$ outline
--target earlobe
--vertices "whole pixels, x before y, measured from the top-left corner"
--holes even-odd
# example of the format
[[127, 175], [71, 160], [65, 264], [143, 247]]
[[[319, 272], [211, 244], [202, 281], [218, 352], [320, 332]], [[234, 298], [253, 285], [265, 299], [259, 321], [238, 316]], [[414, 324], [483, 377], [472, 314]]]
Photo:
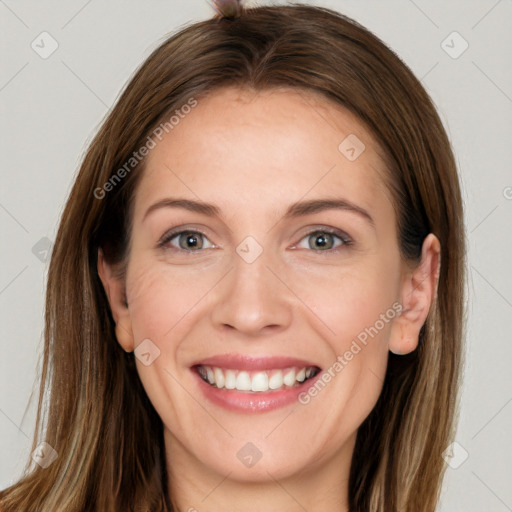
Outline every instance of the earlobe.
[[429, 313], [435, 302], [440, 269], [440, 243], [436, 236], [431, 233], [424, 239], [420, 263], [412, 270], [406, 271], [403, 278], [401, 299], [402, 309], [400, 316], [395, 319], [390, 338], [389, 349], [393, 353], [401, 355], [412, 352], [417, 348], [421, 329], [424, 324]]
[[134, 349], [134, 338], [131, 323], [130, 313], [126, 301], [123, 281], [115, 277], [113, 269], [106, 261], [101, 247], [98, 251], [97, 267], [99, 276], [105, 290], [115, 324], [115, 330], [117, 339], [122, 348], [127, 352], [132, 352]]

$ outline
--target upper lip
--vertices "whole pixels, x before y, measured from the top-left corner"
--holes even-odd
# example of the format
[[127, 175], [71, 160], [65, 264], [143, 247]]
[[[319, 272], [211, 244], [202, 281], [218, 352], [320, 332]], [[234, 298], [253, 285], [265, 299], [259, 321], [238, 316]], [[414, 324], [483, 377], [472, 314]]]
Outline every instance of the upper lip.
[[208, 366], [228, 369], [252, 371], [275, 369], [281, 369], [293, 367], [305, 368], [314, 366], [320, 367], [310, 361], [286, 356], [250, 356], [238, 354], [226, 354], [213, 356], [196, 362], [191, 366]]

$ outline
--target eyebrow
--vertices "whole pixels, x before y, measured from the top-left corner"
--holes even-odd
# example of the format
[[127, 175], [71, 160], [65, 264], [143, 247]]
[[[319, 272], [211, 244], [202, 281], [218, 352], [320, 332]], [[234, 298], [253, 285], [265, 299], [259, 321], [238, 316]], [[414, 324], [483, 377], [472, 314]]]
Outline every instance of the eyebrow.
[[[372, 227], [376, 227], [374, 221], [370, 214], [363, 208], [347, 200], [340, 198], [332, 199], [328, 198], [317, 199], [297, 202], [290, 205], [284, 214], [283, 219], [290, 219], [317, 213], [328, 210], [346, 210], [357, 214], [367, 220]], [[222, 212], [218, 207], [210, 203], [188, 199], [180, 198], [165, 198], [151, 205], [146, 211], [143, 218], [144, 221], [148, 215], [156, 210], [163, 208], [182, 208], [189, 211], [213, 217], [220, 217]]]

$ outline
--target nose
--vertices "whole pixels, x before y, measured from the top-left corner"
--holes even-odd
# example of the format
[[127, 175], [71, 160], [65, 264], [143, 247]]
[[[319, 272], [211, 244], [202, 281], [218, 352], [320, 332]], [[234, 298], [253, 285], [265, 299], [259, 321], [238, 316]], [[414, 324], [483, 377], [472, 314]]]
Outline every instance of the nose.
[[266, 333], [276, 333], [286, 330], [289, 326], [292, 320], [294, 296], [284, 274], [282, 266], [264, 250], [255, 261], [249, 262], [245, 260], [235, 252], [233, 256], [231, 269], [217, 286], [211, 313], [211, 319], [216, 329], [235, 330], [244, 335], [253, 337], [262, 335]]

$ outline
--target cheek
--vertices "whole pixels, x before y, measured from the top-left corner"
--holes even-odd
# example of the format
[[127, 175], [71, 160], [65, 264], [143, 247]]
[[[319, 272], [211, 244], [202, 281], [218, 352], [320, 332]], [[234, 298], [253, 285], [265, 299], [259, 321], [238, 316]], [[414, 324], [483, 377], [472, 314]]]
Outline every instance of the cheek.
[[354, 339], [358, 338], [364, 342], [365, 336], [377, 337], [383, 339], [388, 337], [392, 321], [396, 317], [400, 286], [399, 267], [395, 264], [386, 265], [385, 261], [378, 262], [376, 257], [347, 267], [321, 269], [313, 274], [297, 275], [293, 289], [323, 326], [322, 331], [332, 341], [331, 345], [339, 352], [344, 349]]
[[127, 280], [127, 291], [133, 332], [136, 345], [145, 338], [153, 339], [162, 348], [168, 348], [176, 332], [181, 331], [200, 306], [201, 299], [212, 289], [216, 281], [216, 276], [211, 272], [203, 272], [183, 266], [173, 267], [163, 265], [160, 261], [134, 261]]
[[388, 343], [393, 323], [400, 306], [397, 301], [395, 277], [389, 273], [372, 271], [366, 266], [367, 272], [347, 272], [322, 280], [315, 280], [315, 286], [309, 287], [309, 294], [305, 302], [312, 305], [311, 309], [322, 321], [322, 331], [330, 351], [329, 363], [325, 366], [321, 382], [300, 398], [305, 407], [305, 425], [311, 426], [311, 435], [317, 429], [325, 429], [326, 437], [340, 445], [358, 428], [374, 407], [381, 393], [388, 361]]
[[[323, 369], [328, 371], [326, 378], [328, 390], [323, 396], [329, 396], [328, 402], [333, 410], [348, 412], [354, 420], [353, 427], [363, 420], [375, 405], [382, 388], [388, 360], [388, 344], [393, 323], [399, 312], [400, 268], [395, 259], [374, 256], [350, 267], [331, 268], [328, 272], [319, 273], [315, 276], [302, 276], [296, 283], [298, 292], [315, 315], [310, 315], [311, 321], [319, 325], [318, 332], [321, 332], [330, 349], [330, 364]], [[305, 402], [315, 397], [304, 397]]]
[[[173, 430], [181, 432], [180, 436], [187, 437], [188, 425], [192, 425], [199, 415], [205, 415], [204, 411], [190, 396], [187, 392], [188, 385], [183, 385], [188, 377], [182, 363], [187, 354], [182, 350], [183, 340], [193, 331], [199, 316], [204, 313], [201, 300], [213, 286], [216, 280], [207, 272], [192, 271], [184, 266], [174, 268], [142, 256], [131, 259], [127, 277], [127, 295], [135, 344], [135, 349], [144, 340], [148, 339], [158, 347], [158, 356], [147, 366], [136, 358], [137, 370], [143, 386], [151, 402], [166, 425], [173, 425]], [[202, 421], [208, 423], [208, 417], [201, 416]]]

